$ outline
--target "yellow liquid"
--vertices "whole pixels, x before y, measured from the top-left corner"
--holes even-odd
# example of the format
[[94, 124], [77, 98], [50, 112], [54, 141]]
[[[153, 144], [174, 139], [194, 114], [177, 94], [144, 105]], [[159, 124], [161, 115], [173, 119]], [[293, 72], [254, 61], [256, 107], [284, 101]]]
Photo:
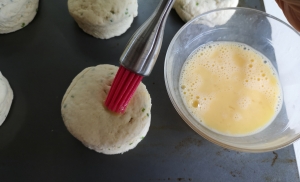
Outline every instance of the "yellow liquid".
[[214, 42], [198, 48], [186, 61], [181, 72], [180, 83], [180, 93], [188, 109], [196, 119], [210, 129], [222, 134], [232, 136], [243, 136], [253, 134], [260, 131], [269, 125], [278, 113], [282, 104], [282, 96], [281, 89], [277, 74], [270, 61], [256, 50], [244, 44], [232, 42]]

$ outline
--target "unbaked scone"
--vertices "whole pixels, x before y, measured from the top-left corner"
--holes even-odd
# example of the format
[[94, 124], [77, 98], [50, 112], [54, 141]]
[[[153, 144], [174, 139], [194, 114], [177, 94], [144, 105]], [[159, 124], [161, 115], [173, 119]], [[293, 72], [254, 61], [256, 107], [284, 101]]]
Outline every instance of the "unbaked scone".
[[1, 0], [0, 7], [0, 34], [8, 33], [16, 31], [28, 25], [34, 18], [37, 12], [38, 8], [39, 0]]
[[2, 125], [2, 124], [6, 118], [10, 109], [12, 103], [13, 97], [13, 92], [6, 78], [0, 73], [0, 125]]
[[[236, 7], [238, 4], [238, 0], [176, 0], [173, 7], [182, 20], [186, 22], [201, 14], [211, 10], [214, 10], [219, 8]], [[215, 23], [220, 25], [225, 23], [229, 20], [232, 15], [231, 13], [230, 16], [218, 13], [214, 13], [210, 19], [218, 20], [221, 23]]]
[[75, 20], [83, 31], [97, 38], [106, 39], [123, 34], [131, 25], [133, 21], [134, 17], [136, 17], [138, 13], [138, 5], [137, 0], [75, 0], [68, 0], [68, 8], [71, 15]]
[[90, 67], [85, 69], [75, 77], [64, 95], [61, 106], [62, 117], [65, 125], [70, 133], [87, 147], [101, 153], [108, 154], [116, 154], [123, 153], [135, 147], [146, 135], [149, 129], [151, 116], [150, 112], [151, 108], [151, 98], [144, 84], [140, 84], [137, 89], [128, 105], [124, 114], [116, 114], [111, 112], [105, 107], [104, 103], [115, 75], [118, 70], [118, 67], [111, 65], [99, 65], [95, 67]]

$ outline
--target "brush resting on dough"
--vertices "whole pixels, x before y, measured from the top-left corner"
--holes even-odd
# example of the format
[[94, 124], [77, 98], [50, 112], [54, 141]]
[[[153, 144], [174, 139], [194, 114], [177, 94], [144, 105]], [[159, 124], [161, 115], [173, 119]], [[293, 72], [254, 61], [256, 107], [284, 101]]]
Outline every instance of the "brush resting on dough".
[[64, 95], [61, 106], [61, 110], [64, 123], [71, 134], [80, 141], [87, 147], [101, 153], [108, 154], [116, 154], [123, 153], [137, 146], [137, 145], [146, 135], [149, 129], [151, 116], [150, 112], [151, 108], [151, 98], [144, 84], [140, 83], [137, 89], [128, 105], [124, 114], [117, 114], [110, 111], [103, 105], [113, 80], [118, 69], [118, 67], [111, 65], [99, 65], [95, 67], [90, 67], [85, 69], [75, 77]]

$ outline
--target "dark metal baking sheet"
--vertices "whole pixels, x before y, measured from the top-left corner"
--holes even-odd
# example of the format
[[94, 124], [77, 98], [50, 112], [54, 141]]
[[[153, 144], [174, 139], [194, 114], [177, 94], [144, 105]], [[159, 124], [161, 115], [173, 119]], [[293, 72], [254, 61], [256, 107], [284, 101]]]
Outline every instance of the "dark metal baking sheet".
[[[143, 82], [145, 83], [152, 97], [152, 123], [148, 134], [145, 138], [135, 149], [121, 155], [110, 156], [97, 153], [85, 147], [66, 130], [60, 114], [60, 105], [63, 95], [71, 81], [80, 71], [87, 67], [105, 63], [118, 65], [118, 60], [127, 42], [136, 29], [147, 19], [158, 3], [158, 0], [139, 0], [139, 15], [134, 21], [131, 28], [121, 36], [106, 40], [95, 39], [81, 31], [68, 13], [67, 6], [67, 0], [41, 0], [38, 13], [33, 22], [23, 29], [14, 33], [0, 36], [0, 70], [9, 81], [13, 89], [15, 96], [11, 110], [5, 122], [0, 128], [0, 181], [148, 181], [298, 181], [298, 174], [294, 152], [292, 145], [277, 151], [259, 154], [242, 153], [228, 150], [213, 144], [204, 139], [189, 128], [176, 112], [170, 101], [165, 88], [163, 67], [166, 50], [173, 36], [183, 24], [174, 10], [172, 10], [167, 23], [164, 40], [161, 52], [151, 76], [144, 78]], [[264, 10], [263, 1], [241, 0], [239, 5]]]

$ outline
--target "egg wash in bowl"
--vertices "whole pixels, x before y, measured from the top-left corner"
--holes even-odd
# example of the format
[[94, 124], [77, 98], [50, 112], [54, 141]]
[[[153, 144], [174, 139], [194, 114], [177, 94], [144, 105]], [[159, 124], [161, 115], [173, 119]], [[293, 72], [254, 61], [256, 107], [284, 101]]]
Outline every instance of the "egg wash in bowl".
[[274, 120], [281, 108], [283, 100], [281, 88], [277, 73], [271, 62], [259, 52], [245, 44], [233, 42], [223, 42], [219, 41], [206, 44], [196, 49], [187, 59], [182, 68], [180, 78], [180, 94], [187, 108], [196, 120], [208, 128], [218, 133], [229, 136], [245, 136], [257, 133], [264, 129]]

